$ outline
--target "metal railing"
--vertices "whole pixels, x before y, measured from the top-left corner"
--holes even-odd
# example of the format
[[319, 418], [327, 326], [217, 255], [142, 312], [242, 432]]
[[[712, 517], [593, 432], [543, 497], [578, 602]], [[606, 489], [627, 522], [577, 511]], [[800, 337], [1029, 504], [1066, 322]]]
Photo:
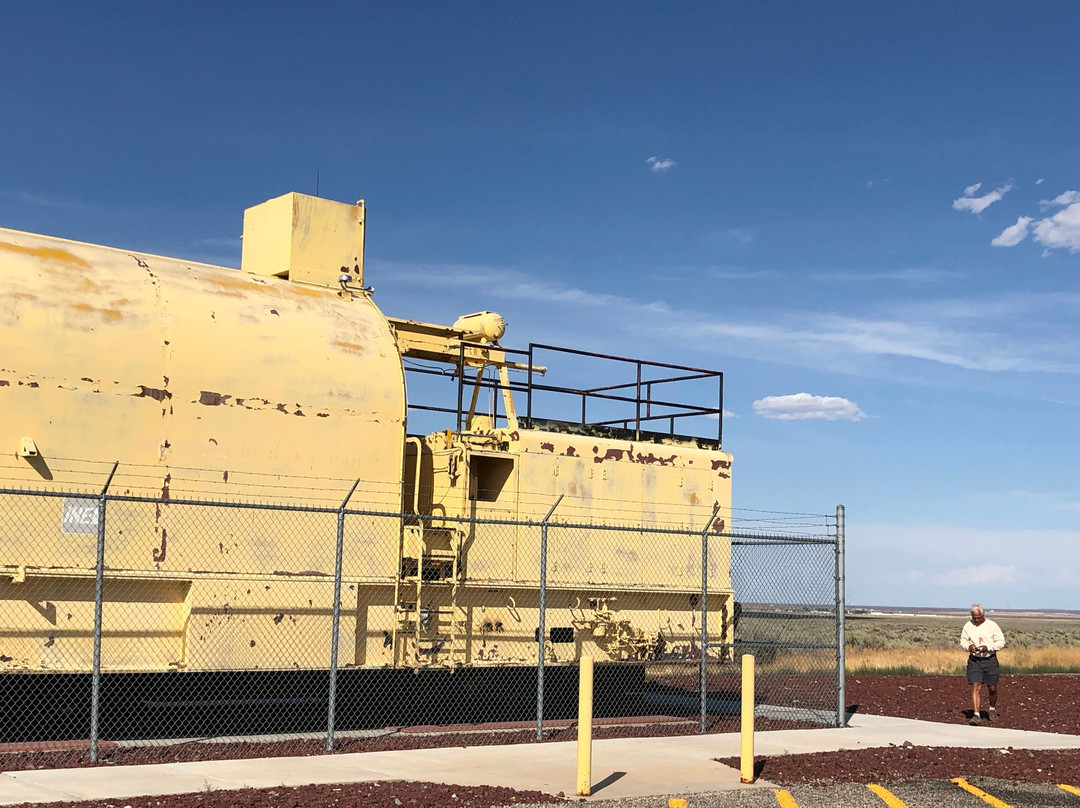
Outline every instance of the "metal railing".
[[[490, 346], [461, 342], [458, 369], [438, 368], [410, 361], [404, 366], [408, 375], [440, 377], [454, 381], [456, 405], [452, 405], [447, 395], [442, 396], [443, 403], [409, 403], [409, 411], [456, 415], [457, 430], [465, 428], [473, 393], [481, 390], [493, 394], [488, 415], [496, 426], [507, 423], [507, 412], [499, 410], [502, 395], [513, 393], [523, 424], [543, 424], [582, 429], [589, 428], [621, 433], [636, 440], [652, 436], [694, 438], [718, 448], [723, 438], [723, 372], [533, 343], [525, 351], [498, 347], [497, 352], [518, 367], [511, 367], [505, 382], [495, 373], [489, 379], [481, 369], [467, 368], [466, 349], [493, 350]], [[568, 383], [575, 378], [592, 380], [611, 378], [619, 381], [601, 384]], [[549, 367], [542, 362], [548, 354], [558, 354], [562, 360]], [[439, 400], [437, 394], [424, 399]]]

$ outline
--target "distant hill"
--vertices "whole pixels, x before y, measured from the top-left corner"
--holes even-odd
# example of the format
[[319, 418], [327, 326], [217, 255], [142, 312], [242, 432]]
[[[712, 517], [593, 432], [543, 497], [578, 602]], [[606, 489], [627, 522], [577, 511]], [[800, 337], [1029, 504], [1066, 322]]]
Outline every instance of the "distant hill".
[[[846, 609], [848, 615], [875, 614], [906, 616], [923, 615], [949, 617], [967, 617], [968, 608], [869, 606], [848, 605]], [[1080, 610], [1044, 609], [1001, 609], [993, 608], [988, 605], [986, 611], [988, 615], [1006, 615], [1017, 618], [1070, 619], [1080, 620]]]

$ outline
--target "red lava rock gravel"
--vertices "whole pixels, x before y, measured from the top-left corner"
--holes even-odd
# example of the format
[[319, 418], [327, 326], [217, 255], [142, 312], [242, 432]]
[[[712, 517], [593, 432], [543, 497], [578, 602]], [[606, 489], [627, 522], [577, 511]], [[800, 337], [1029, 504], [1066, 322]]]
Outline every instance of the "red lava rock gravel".
[[[760, 777], [779, 784], [895, 782], [901, 780], [984, 776], [1023, 782], [1080, 783], [1080, 749], [1057, 751], [1037, 751], [1002, 749], [903, 746], [774, 757], [759, 760], [756, 767]], [[963, 677], [938, 675], [906, 676], [848, 676], [847, 683], [848, 710], [869, 714], [894, 716], [946, 723], [967, 723], [971, 716], [970, 689]], [[974, 736], [988, 726], [1080, 735], [1080, 674], [1003, 675], [999, 685], [998, 709], [1001, 717], [995, 724], [969, 727]], [[738, 767], [739, 760], [732, 758], [720, 761]]]
[[[1080, 750], [1036, 751], [1005, 749], [962, 749], [903, 745], [887, 748], [772, 757], [758, 760], [758, 776], [779, 784], [895, 782], [899, 780], [986, 776], [1023, 782], [1080, 783]], [[264, 805], [280, 808], [306, 808], [314, 806], [392, 808], [415, 805], [466, 808], [561, 801], [555, 796], [496, 787], [446, 786], [420, 782], [392, 782], [215, 792], [121, 800], [52, 804], [53, 808], [182, 808], [225, 808]], [[965, 724], [970, 717], [970, 690], [961, 676], [848, 676], [848, 709], [857, 712]], [[1002, 676], [998, 706], [1002, 718], [994, 726], [1080, 735], [1080, 674]], [[166, 747], [111, 747], [103, 750], [101, 765], [109, 765], [270, 756], [320, 754], [320, 742], [297, 742], [224, 744], [188, 744]], [[351, 752], [489, 743], [532, 742], [532, 731], [484, 734], [388, 735], [377, 738], [344, 740], [337, 752]], [[90, 766], [85, 750], [71, 749], [48, 752], [0, 752], [0, 767], [4, 770]], [[597, 737], [686, 734], [697, 730], [690, 722], [647, 727], [617, 726], [602, 728]], [[544, 740], [574, 740], [573, 728], [550, 730]], [[737, 721], [716, 721], [710, 731], [738, 731]], [[758, 721], [757, 729], [795, 728], [790, 722]], [[972, 733], [980, 733], [985, 727], [970, 727]], [[736, 758], [721, 761], [737, 767]]]
[[[235, 790], [102, 801], [86, 801], [48, 804], [53, 808], [254, 808], [261, 806], [276, 808], [410, 808], [414, 806], [430, 806], [434, 808], [485, 808], [492, 806], [563, 802], [558, 798], [537, 791], [517, 791], [503, 787], [485, 786], [472, 787], [426, 783], [395, 781], [351, 784]], [[34, 808], [29, 803], [14, 808]]]

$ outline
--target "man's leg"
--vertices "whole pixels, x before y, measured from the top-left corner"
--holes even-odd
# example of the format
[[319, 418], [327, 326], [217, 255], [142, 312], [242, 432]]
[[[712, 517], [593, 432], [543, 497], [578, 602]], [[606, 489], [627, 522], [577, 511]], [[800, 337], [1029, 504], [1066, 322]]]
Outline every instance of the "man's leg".
[[980, 701], [982, 682], [976, 682], [971, 685], [972, 700], [973, 708], [973, 719], [978, 718], [980, 713]]
[[992, 722], [997, 720], [996, 704], [997, 702], [997, 685], [988, 685], [989, 697], [989, 718]]

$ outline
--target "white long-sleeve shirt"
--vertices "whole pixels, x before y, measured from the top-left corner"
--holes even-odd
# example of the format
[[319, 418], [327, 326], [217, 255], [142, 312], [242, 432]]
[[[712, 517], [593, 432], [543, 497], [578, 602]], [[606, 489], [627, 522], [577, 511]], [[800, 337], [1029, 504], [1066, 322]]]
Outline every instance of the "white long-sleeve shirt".
[[[993, 621], [987, 618], [977, 627], [971, 620], [966, 623], [960, 637], [960, 645], [966, 651], [977, 657], [987, 658], [1006, 646], [1004, 636], [998, 625]], [[969, 649], [972, 644], [976, 647], [976, 651], [972, 653]], [[986, 646], [986, 652], [977, 649], [981, 646]]]

